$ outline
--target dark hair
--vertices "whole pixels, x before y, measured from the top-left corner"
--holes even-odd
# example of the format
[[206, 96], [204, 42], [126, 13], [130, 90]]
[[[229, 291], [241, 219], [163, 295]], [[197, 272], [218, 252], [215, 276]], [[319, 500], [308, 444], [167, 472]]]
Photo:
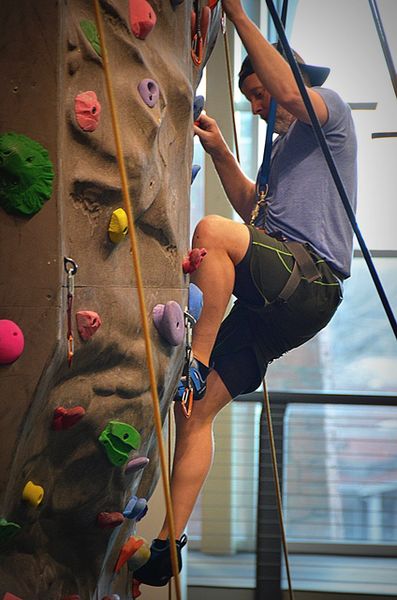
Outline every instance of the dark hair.
[[[239, 86], [240, 90], [245, 79], [250, 75], [255, 73], [250, 57], [249, 58], [248, 54], [242, 63], [239, 74]], [[295, 59], [299, 65], [305, 65], [305, 63], [301, 56], [294, 50], [292, 50]], [[310, 84], [310, 80], [307, 73], [305, 73], [304, 67], [300, 69], [305, 81], [305, 83]], [[278, 49], [278, 50], [282, 55], [282, 50], [278, 48], [278, 44], [272, 44], [272, 46]]]

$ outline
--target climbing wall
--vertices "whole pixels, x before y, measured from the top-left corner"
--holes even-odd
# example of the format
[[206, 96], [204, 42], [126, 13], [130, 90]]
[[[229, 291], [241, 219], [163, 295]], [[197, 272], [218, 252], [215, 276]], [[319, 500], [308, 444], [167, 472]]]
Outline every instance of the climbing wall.
[[[144, 342], [123, 202], [93, 3], [88, 0], [1, 1], [0, 6], [1, 54], [0, 151], [0, 600], [131, 599], [133, 569], [147, 558], [147, 543], [133, 536], [138, 519], [151, 517], [146, 504], [157, 482], [159, 470]], [[163, 420], [173, 397], [184, 357], [183, 311], [188, 301], [188, 276], [181, 265], [188, 248], [189, 195], [192, 176], [192, 130], [194, 93], [219, 26], [219, 8], [213, 0], [198, 19], [189, 0], [101, 0], [101, 6], [130, 193], [133, 207], [159, 395]], [[196, 41], [202, 24], [208, 39]]]

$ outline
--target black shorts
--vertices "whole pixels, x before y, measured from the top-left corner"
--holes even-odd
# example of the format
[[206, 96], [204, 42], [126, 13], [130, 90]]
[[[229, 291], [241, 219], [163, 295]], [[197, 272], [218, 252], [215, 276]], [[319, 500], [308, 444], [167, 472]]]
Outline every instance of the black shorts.
[[284, 243], [249, 225], [251, 242], [246, 255], [236, 268], [236, 279], [234, 293], [237, 299], [230, 313], [224, 320], [220, 328], [211, 357], [211, 364], [220, 376], [232, 397], [253, 391], [258, 388], [266, 372], [269, 362], [309, 340], [329, 322], [342, 299], [341, 287], [339, 281], [326, 262], [315, 253], [310, 247], [306, 245], [321, 275], [320, 279], [310, 283], [302, 277], [300, 283], [295, 291], [286, 302], [275, 301], [288, 279], [293, 267], [295, 260], [288, 248]]

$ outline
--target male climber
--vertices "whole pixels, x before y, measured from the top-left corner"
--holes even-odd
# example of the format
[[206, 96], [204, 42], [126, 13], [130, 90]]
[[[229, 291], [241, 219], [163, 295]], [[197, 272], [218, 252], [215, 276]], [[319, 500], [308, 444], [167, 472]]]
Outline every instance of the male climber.
[[[202, 314], [194, 329], [192, 346], [194, 359], [190, 369], [196, 402], [190, 419], [185, 419], [179, 402], [175, 402], [176, 442], [171, 484], [179, 565], [181, 549], [186, 543], [184, 530], [211, 465], [213, 453], [212, 424], [218, 412], [236, 396], [257, 389], [266, 371], [268, 363], [310, 339], [329, 322], [341, 300], [341, 281], [349, 277], [352, 252], [352, 230], [313, 130], [303, 101], [289, 65], [275, 47], [268, 43], [244, 11], [240, 0], [223, 0], [223, 9], [233, 23], [248, 53], [239, 74], [239, 86], [251, 105], [252, 112], [264, 120], [268, 119], [270, 97], [278, 102], [274, 129], [278, 136], [273, 143], [266, 199], [258, 197], [255, 183], [245, 176], [225, 142], [214, 119], [202, 113], [194, 130], [213, 162], [229, 200], [245, 223], [240, 223], [215, 215], [204, 217], [196, 227], [192, 247], [206, 247], [207, 255], [191, 280], [202, 289], [204, 300]], [[308, 94], [331, 150], [354, 211], [356, 206], [356, 140], [350, 109], [335, 92], [321, 87], [329, 71], [323, 68], [300, 64]], [[157, 539], [152, 542], [150, 561], [135, 573], [136, 579], [150, 585], [165, 585], [172, 576], [167, 526], [165, 522]], [[232, 294], [238, 298], [230, 314], [222, 320]], [[257, 220], [252, 221], [251, 216], [260, 198], [261, 207]], [[181, 381], [177, 397], [180, 401], [185, 382]]]

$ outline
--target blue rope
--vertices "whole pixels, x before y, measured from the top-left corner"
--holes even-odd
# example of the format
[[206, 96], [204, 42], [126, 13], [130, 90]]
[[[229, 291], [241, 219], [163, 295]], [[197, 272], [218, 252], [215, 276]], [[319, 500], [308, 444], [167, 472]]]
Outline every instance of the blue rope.
[[302, 77], [288, 41], [282, 24], [273, 3], [273, 0], [266, 0], [267, 5], [275, 26], [285, 54], [293, 73], [318, 141], [323, 153], [345, 209], [361, 249], [379, 296], [396, 338], [397, 338], [397, 323], [385, 292], [369, 252], [359, 228], [352, 208], [344, 186], [335, 163], [314, 109], [310, 100]]

